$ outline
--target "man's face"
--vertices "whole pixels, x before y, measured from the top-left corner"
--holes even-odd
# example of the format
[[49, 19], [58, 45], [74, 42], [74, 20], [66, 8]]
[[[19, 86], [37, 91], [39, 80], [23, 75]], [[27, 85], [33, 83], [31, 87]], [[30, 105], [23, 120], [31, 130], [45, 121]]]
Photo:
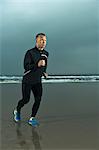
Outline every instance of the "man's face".
[[43, 50], [45, 48], [46, 44], [46, 36], [40, 35], [36, 38], [36, 44], [37, 48], [40, 48], [38, 49]]

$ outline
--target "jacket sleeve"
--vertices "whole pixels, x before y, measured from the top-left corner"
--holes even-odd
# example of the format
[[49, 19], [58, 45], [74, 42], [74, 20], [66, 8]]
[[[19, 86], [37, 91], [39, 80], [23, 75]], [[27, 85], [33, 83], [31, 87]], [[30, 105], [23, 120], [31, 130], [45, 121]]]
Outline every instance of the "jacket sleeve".
[[[46, 72], [48, 61], [49, 60], [45, 59], [45, 64], [43, 73], [44, 71], [46, 74]], [[47, 56], [48, 58], [49, 54], [47, 51]]]
[[25, 55], [24, 60], [24, 67], [25, 71], [31, 70], [35, 70], [37, 66], [35, 65], [37, 64], [34, 64], [30, 53], [29, 50], [28, 50]]

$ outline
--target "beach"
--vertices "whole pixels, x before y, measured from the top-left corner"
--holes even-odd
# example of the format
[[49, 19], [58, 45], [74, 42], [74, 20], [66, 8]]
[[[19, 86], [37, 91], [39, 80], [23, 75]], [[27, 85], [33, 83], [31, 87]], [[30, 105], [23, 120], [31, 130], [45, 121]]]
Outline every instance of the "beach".
[[0, 99], [1, 109], [0, 121], [1, 135], [1, 145], [0, 150], [98, 150], [99, 148], [99, 82], [86, 82], [84, 83], [43, 83], [43, 94], [41, 104], [38, 112], [37, 117], [40, 122], [40, 126], [36, 128], [31, 127], [27, 122], [31, 114], [31, 110], [33, 102], [34, 102], [34, 98], [32, 92], [31, 95], [30, 102], [23, 108], [21, 113], [22, 121], [18, 124], [13, 121], [13, 110], [17, 104], [18, 100], [22, 98], [21, 87], [21, 83], [17, 84], [13, 83], [5, 84], [0, 84], [0, 91], [1, 95]]

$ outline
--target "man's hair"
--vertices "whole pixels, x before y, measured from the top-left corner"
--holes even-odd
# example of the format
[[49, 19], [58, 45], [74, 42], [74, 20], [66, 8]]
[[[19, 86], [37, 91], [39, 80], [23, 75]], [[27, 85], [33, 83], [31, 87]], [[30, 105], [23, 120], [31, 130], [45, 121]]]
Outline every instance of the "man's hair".
[[40, 35], [43, 36], [47, 36], [43, 33], [38, 33], [36, 36], [36, 40]]

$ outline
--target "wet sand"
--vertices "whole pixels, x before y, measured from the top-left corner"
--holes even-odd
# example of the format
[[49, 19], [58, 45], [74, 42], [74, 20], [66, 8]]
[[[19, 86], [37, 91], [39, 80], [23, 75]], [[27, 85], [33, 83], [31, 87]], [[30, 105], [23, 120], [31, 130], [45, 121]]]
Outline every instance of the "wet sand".
[[0, 84], [0, 89], [1, 95], [0, 99], [1, 109], [0, 121], [1, 135], [1, 141], [0, 139], [1, 145], [0, 150], [98, 150], [99, 148], [99, 83], [53, 83], [49, 84], [43, 84], [43, 95], [41, 105], [37, 117], [40, 122], [40, 126], [36, 128], [31, 127], [27, 122], [30, 116], [31, 112], [31, 106], [34, 100], [32, 93], [31, 92], [31, 97], [30, 101], [22, 110], [22, 121], [17, 124], [13, 121], [13, 111], [19, 99], [21, 99], [21, 84]]

